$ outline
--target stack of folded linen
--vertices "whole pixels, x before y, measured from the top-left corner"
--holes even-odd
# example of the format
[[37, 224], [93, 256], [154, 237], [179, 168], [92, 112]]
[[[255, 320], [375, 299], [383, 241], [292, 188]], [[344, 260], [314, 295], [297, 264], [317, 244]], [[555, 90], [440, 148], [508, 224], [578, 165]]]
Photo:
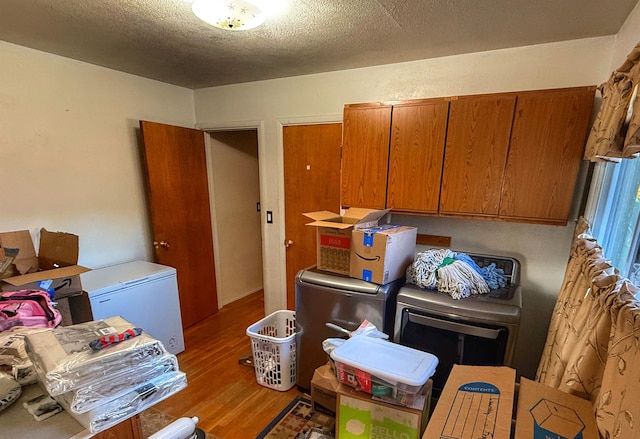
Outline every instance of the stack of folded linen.
[[39, 380], [45, 388], [72, 416], [93, 433], [104, 430], [138, 413], [185, 388], [187, 384], [186, 375], [179, 370], [177, 358], [166, 351], [162, 343], [144, 332], [132, 338], [115, 343], [95, 351], [88, 345], [95, 339], [121, 334], [135, 326], [120, 317], [112, 317], [107, 319], [41, 331], [26, 336], [26, 346], [28, 354], [38, 374]]

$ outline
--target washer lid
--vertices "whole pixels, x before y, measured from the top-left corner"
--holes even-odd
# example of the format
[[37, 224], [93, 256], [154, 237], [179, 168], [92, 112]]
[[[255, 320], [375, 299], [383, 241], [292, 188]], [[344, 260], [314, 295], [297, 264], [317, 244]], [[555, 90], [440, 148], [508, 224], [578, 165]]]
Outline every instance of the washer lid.
[[516, 286], [510, 299], [506, 300], [494, 297], [488, 294], [473, 295], [467, 298], [455, 299], [447, 293], [423, 289], [411, 284], [406, 284], [398, 291], [397, 302], [399, 309], [406, 308], [449, 316], [453, 318], [464, 318], [489, 321], [497, 323], [519, 323], [521, 314], [522, 302], [521, 287]]
[[349, 339], [331, 353], [331, 358], [336, 361], [364, 371], [393, 385], [400, 383], [412, 386], [422, 386], [434, 373], [439, 360], [435, 355], [387, 341], [371, 337], [360, 335]]
[[296, 285], [306, 285], [334, 289], [337, 291], [346, 291], [350, 293], [358, 293], [374, 295], [379, 294], [384, 294], [392, 290], [397, 291], [404, 281], [404, 279], [397, 280], [384, 285], [380, 285], [344, 275], [322, 271], [315, 268], [300, 270], [296, 276]]

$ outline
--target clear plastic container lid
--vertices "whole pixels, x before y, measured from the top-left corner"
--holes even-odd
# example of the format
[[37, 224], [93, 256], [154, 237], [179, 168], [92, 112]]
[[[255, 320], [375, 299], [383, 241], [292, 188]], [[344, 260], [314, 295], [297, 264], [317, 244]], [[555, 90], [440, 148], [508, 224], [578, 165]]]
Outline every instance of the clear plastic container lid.
[[362, 335], [350, 338], [330, 354], [331, 358], [336, 361], [367, 372], [392, 384], [401, 383], [414, 386], [422, 386], [434, 373], [439, 360], [435, 355], [404, 346], [388, 341]]

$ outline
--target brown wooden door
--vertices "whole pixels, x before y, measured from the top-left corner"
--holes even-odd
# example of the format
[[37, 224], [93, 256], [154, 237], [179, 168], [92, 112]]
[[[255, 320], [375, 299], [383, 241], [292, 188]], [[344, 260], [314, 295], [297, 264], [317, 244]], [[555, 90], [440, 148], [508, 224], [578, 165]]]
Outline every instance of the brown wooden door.
[[566, 224], [570, 211], [577, 175], [580, 165], [590, 122], [595, 90], [593, 86], [580, 88], [522, 93], [518, 95], [515, 118], [512, 131], [499, 216], [510, 219], [531, 220], [555, 224]]
[[355, 104], [345, 106], [343, 119], [344, 129], [342, 150], [341, 201], [343, 207], [358, 207], [384, 209], [386, 204], [388, 160], [389, 156], [389, 142], [392, 106], [388, 105], [374, 104]]
[[172, 126], [146, 121], [141, 121], [148, 182], [147, 186], [153, 237], [155, 244], [155, 262], [176, 268], [183, 327], [186, 328], [218, 312], [211, 220], [204, 138], [204, 133], [198, 130]]
[[494, 217], [498, 215], [503, 178], [516, 99], [514, 95], [483, 95], [460, 98], [451, 101], [441, 189], [440, 212], [446, 214], [468, 214]]
[[438, 213], [440, 187], [448, 111], [448, 102], [443, 99], [411, 104], [393, 105], [386, 207], [399, 211]]
[[339, 212], [340, 204], [340, 150], [342, 125], [338, 123], [311, 125], [289, 126], [283, 127], [283, 141], [285, 196], [286, 269], [287, 277], [287, 307], [291, 310], [295, 309], [295, 275], [301, 269], [316, 265], [316, 228], [304, 225], [311, 221], [301, 213], [322, 210]]

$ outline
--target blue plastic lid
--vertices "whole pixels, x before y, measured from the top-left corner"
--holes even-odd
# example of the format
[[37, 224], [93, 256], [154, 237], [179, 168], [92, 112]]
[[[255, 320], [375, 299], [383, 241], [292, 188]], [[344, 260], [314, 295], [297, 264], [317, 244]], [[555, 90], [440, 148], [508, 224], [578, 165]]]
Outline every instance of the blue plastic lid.
[[422, 386], [434, 373], [439, 360], [435, 355], [391, 342], [376, 338], [360, 335], [349, 339], [331, 353], [331, 358], [336, 361], [367, 372], [392, 384], [402, 383], [413, 386]]

